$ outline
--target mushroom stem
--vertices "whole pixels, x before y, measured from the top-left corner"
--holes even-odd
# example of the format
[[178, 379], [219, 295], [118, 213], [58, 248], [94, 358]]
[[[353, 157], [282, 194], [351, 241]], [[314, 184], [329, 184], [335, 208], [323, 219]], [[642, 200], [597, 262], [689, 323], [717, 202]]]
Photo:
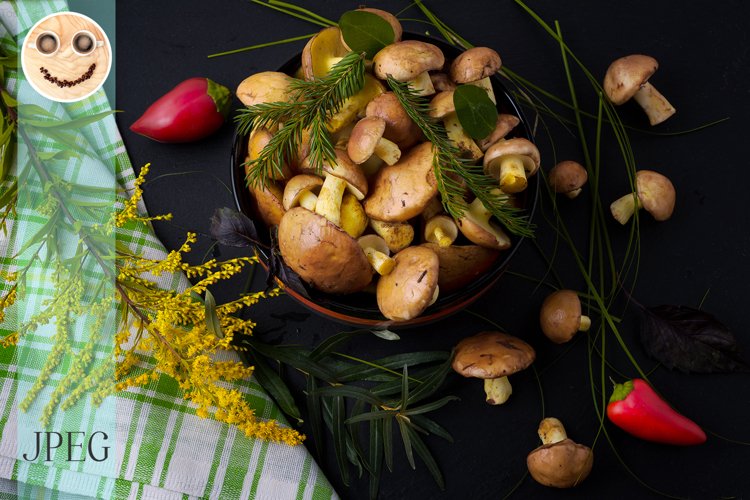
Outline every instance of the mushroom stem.
[[395, 260], [384, 253], [370, 247], [364, 249], [365, 255], [372, 266], [378, 274], [383, 275], [389, 274], [395, 266]]
[[327, 175], [325, 180], [320, 190], [317, 202], [315, 206], [315, 212], [328, 220], [337, 226], [340, 226], [340, 211], [341, 203], [346, 186], [346, 181], [333, 175]]
[[587, 316], [582, 314], [580, 322], [579, 331], [585, 332], [589, 330], [591, 325], [591, 321], [590, 317]]
[[549, 417], [542, 420], [538, 428], [538, 435], [542, 442], [546, 445], [557, 443], [567, 439], [567, 435], [563, 425], [559, 419], [553, 417]]
[[506, 193], [516, 193], [522, 191], [526, 188], [528, 183], [525, 170], [523, 156], [517, 155], [508, 155], [499, 159], [499, 182], [501, 190]]
[[433, 296], [429, 304], [428, 303], [428, 307], [434, 304], [437, 300], [439, 296], [439, 286], [436, 286], [434, 292], [433, 291]]
[[469, 83], [480, 88], [481, 88], [487, 92], [488, 96], [493, 103], [493, 104], [497, 104], [497, 103], [490, 77], [486, 77], [479, 80]]
[[622, 225], [626, 224], [636, 210], [641, 207], [641, 203], [636, 193], [630, 193], [625, 195], [613, 202], [610, 206], [610, 210], [614, 218]]
[[656, 125], [666, 120], [674, 114], [676, 110], [660, 92], [648, 82], [645, 82], [634, 95], [634, 98], [647, 114], [651, 125]]
[[300, 194], [298, 201], [299, 201], [299, 205], [311, 211], [315, 211], [316, 206], [318, 198], [315, 194], [310, 191], [305, 191]]
[[433, 231], [434, 237], [440, 247], [444, 248], [450, 246], [452, 243], [452, 239], [447, 235], [445, 233], [441, 227], [436, 226]]
[[390, 166], [397, 163], [401, 156], [401, 152], [397, 144], [385, 138], [381, 138], [375, 147], [374, 154]]
[[503, 376], [495, 379], [485, 379], [484, 383], [484, 387], [486, 394], [486, 403], [493, 405], [499, 405], [505, 403], [509, 398], [512, 393], [512, 388], [507, 376]]
[[582, 188], [577, 188], [577, 189], [564, 193], [566, 197], [570, 198], [568, 199], [573, 199], [577, 197], [582, 191]]
[[411, 89], [415, 91], [420, 96], [426, 96], [430, 95], [435, 94], [435, 90], [428, 72], [424, 71], [417, 76], [413, 79], [407, 82]]
[[484, 154], [471, 137], [464, 130], [455, 112], [447, 114], [443, 119], [443, 122], [448, 138], [462, 153], [466, 154], [473, 160], [481, 159]]

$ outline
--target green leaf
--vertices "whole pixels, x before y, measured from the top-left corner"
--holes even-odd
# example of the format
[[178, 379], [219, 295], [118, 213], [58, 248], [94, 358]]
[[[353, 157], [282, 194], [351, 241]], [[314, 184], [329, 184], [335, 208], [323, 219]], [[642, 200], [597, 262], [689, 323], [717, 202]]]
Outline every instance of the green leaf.
[[446, 377], [451, 371], [451, 364], [452, 356], [449, 356], [444, 363], [435, 369], [430, 375], [425, 378], [423, 383], [418, 386], [412, 393], [409, 399], [410, 404], [421, 401], [435, 393], [443, 384]]
[[2, 99], [5, 105], [9, 107], [13, 108], [17, 107], [18, 104], [16, 99], [11, 96], [7, 91], [3, 90], [2, 91]]
[[381, 406], [382, 402], [366, 389], [354, 386], [350, 386], [336, 385], [338, 386], [323, 387], [316, 389], [315, 393], [321, 396], [348, 397], [355, 399], [362, 400], [376, 406]]
[[346, 422], [348, 424], [352, 424], [361, 422], [365, 421], [369, 421], [385, 419], [393, 416], [396, 412], [392, 412], [383, 410], [375, 410], [373, 411], [360, 413], [347, 419]]
[[393, 472], [393, 434], [392, 430], [393, 428], [392, 423], [394, 422], [390, 419], [386, 419], [388, 420], [383, 421], [383, 446], [385, 462], [387, 467], [389, 471]]
[[216, 302], [212, 293], [208, 290], [205, 291], [205, 315], [207, 331], [211, 334], [218, 338], [223, 338], [224, 336], [216, 310]]
[[[359, 434], [359, 422], [352, 425], [347, 424], [347, 430], [348, 436], [347, 441], [351, 445], [346, 449], [351, 463], [357, 467], [358, 471], [358, 476], [361, 478], [363, 471], [363, 465], [371, 474], [371, 469], [368, 458], [365, 453], [360, 441]], [[355, 402], [351, 414], [352, 416], [356, 416], [364, 411], [365, 405], [365, 401], [359, 400]]]
[[418, 352], [404, 353], [386, 357], [371, 362], [375, 367], [366, 365], [353, 367], [338, 374], [338, 379], [343, 382], [362, 379], [382, 372], [384, 368], [391, 370], [401, 368], [405, 365], [411, 366], [439, 361], [444, 361], [450, 354], [444, 351], [422, 351]]
[[369, 495], [372, 500], [376, 499], [379, 488], [380, 477], [382, 472], [383, 454], [383, 443], [382, 439], [383, 431], [383, 421], [379, 420], [370, 421], [369, 461], [370, 465]]
[[317, 361], [328, 355], [331, 352], [340, 345], [345, 343], [352, 338], [368, 331], [369, 330], [352, 330], [354, 331], [341, 332], [334, 335], [321, 342], [310, 354], [310, 359]]
[[0, 208], [4, 208], [13, 200], [17, 193], [17, 189], [18, 185], [17, 181], [13, 181], [11, 185], [4, 191], [0, 195]]
[[31, 119], [23, 117], [19, 120], [21, 124], [38, 128], [55, 129], [78, 129], [100, 120], [117, 112], [116, 110], [111, 110], [92, 115], [89, 115], [76, 119], [66, 121], [54, 120], [41, 120]]
[[306, 394], [308, 419], [310, 423], [312, 431], [313, 442], [318, 460], [322, 459], [323, 445], [323, 431], [322, 412], [320, 402], [320, 397], [316, 394], [317, 386], [316, 378], [311, 376], [307, 378], [306, 390]]
[[450, 433], [443, 427], [434, 421], [422, 415], [410, 415], [409, 417], [412, 422], [430, 433], [443, 438], [449, 442], [453, 443], [454, 441]]
[[457, 116], [466, 133], [471, 137], [478, 140], [487, 137], [494, 129], [496, 125], [498, 114], [496, 106], [490, 99], [487, 93], [484, 89], [474, 85], [460, 85], [455, 89], [453, 98]]
[[403, 365], [402, 385], [400, 411], [403, 412], [406, 410], [408, 404], [409, 396], [409, 388], [408, 365]]
[[292, 395], [288, 388], [276, 371], [269, 366], [264, 360], [260, 360], [254, 357], [252, 353], [248, 353], [254, 368], [254, 374], [258, 382], [271, 396], [277, 403], [282, 411], [288, 416], [297, 421], [298, 426], [304, 422], [300, 411], [296, 404]]
[[343, 396], [336, 396], [332, 398], [332, 429], [334, 440], [334, 446], [337, 464], [338, 464], [343, 484], [347, 486], [350, 484], [348, 463], [346, 461], [346, 438], [347, 434], [344, 422], [345, 414], [345, 405]]
[[386, 46], [395, 42], [395, 34], [390, 24], [384, 19], [376, 14], [365, 11], [356, 10], [345, 12], [341, 17], [339, 21], [339, 27], [345, 42], [353, 52], [361, 53], [365, 52], [368, 59], [372, 59], [376, 53]]
[[334, 382], [334, 376], [328, 369], [316, 363], [310, 359], [310, 353], [308, 350], [294, 346], [272, 346], [248, 337], [244, 337], [239, 343], [246, 345], [266, 357], [276, 360], [324, 380], [330, 382]]
[[401, 418], [397, 418], [403, 443], [408, 461], [412, 469], [416, 469], [413, 453], [411, 441], [411, 434], [410, 429], [407, 423]]
[[16, 154], [16, 138], [13, 136], [11, 136], [8, 141], [5, 145], [2, 152], [2, 159], [0, 162], [0, 183], [4, 181], [10, 171], [14, 161]]
[[413, 415], [418, 415], [430, 412], [440, 408], [444, 406], [451, 401], [460, 400], [457, 396], [446, 396], [436, 401], [420, 406], [412, 408], [404, 412], [402, 412], [410, 416]]
[[394, 332], [387, 329], [374, 329], [370, 331], [375, 335], [375, 336], [388, 341], [400, 340], [400, 336]]
[[444, 478], [434, 458], [420, 436], [413, 430], [407, 426], [406, 429], [407, 434], [409, 434], [413, 448], [424, 462], [435, 481], [441, 490], [445, 490]]

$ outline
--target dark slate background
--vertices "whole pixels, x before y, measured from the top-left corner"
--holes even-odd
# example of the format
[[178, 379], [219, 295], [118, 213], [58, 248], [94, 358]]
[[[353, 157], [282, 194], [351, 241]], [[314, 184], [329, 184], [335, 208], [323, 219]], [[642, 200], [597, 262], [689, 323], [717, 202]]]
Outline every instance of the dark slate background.
[[[679, 110], [659, 131], [681, 131], [718, 118], [731, 117], [730, 121], [693, 134], [665, 138], [633, 132], [631, 138], [639, 167], [656, 169], [670, 176], [679, 191], [673, 220], [659, 224], [643, 216], [640, 275], [634, 294], [642, 304], [699, 304], [725, 322], [736, 334], [745, 352], [750, 351], [747, 314], [748, 284], [750, 280], [747, 187], [750, 183], [746, 132], [750, 111], [750, 46], [746, 24], [750, 10], [742, 0], [676, 2], [652, 0], [554, 2], [549, 0], [528, 2], [547, 21], [559, 20], [568, 43], [595, 75], [602, 77], [611, 59], [630, 53], [647, 53], [659, 59], [662, 68], [651, 80]], [[233, 130], [231, 123], [206, 141], [185, 145], [161, 145], [130, 133], [126, 128], [157, 98], [187, 77], [207, 76], [233, 88], [250, 73], [274, 69], [301, 49], [303, 42], [211, 60], [207, 54], [316, 31], [315, 27], [242, 0], [198, 1], [130, 0], [117, 4], [117, 108], [125, 111], [117, 117], [134, 165], [152, 164], [151, 180], [146, 187], [146, 200], [152, 214], [173, 212], [174, 222], [157, 224], [157, 233], [168, 248], [178, 248], [187, 229], [206, 233], [213, 209], [231, 205], [229, 159]], [[503, 408], [484, 405], [481, 383], [451, 378], [447, 391], [462, 398], [434, 415], [455, 437], [453, 445], [433, 437], [427, 441], [445, 474], [447, 490], [441, 493], [420, 461], [412, 473], [401, 448], [396, 448], [396, 471], [383, 474], [381, 498], [501, 498], [525, 475], [525, 455], [537, 445], [536, 428], [543, 411], [564, 421], [573, 440], [591, 444], [599, 430], [589, 386], [585, 338], [568, 348], [550, 345], [538, 330], [537, 309], [546, 292], [515, 276], [508, 276], [470, 309], [489, 316], [536, 347], [544, 401], [531, 370], [513, 378], [514, 395]], [[631, 471], [652, 488], [675, 496], [697, 498], [742, 498], [750, 488], [750, 447], [710, 435], [706, 445], [682, 449], [638, 441], [608, 425], [614, 446]], [[568, 97], [557, 44], [511, 0], [428, 2], [435, 12], [473, 43], [498, 49], [505, 65], [557, 95]], [[651, 379], [674, 406], [712, 432], [737, 441], [750, 441], [750, 378], [746, 375], [687, 375], [657, 369]], [[515, 497], [651, 498], [658, 495], [635, 480], [600, 435], [592, 476], [574, 491], [546, 490], [527, 477], [514, 492]], [[402, 333], [402, 340], [393, 344], [374, 338], [361, 340], [350, 352], [370, 357], [410, 350], [449, 349], [460, 339], [488, 327], [465, 312], [438, 324]], [[252, 311], [261, 337], [277, 341], [280, 327], [286, 342], [314, 344], [345, 327], [313, 316], [297, 322], [278, 315], [307, 312], [287, 297], [267, 302]], [[624, 193], [625, 179], [611, 138], [607, 138], [602, 171], [602, 195], [607, 202]], [[331, 453], [320, 464], [343, 498], [367, 498], [366, 479], [344, 488]], [[644, 356], [638, 341], [638, 317], [632, 310], [625, 313], [621, 330], [626, 341], [646, 370], [656, 364]], [[546, 266], [529, 243], [511, 264], [511, 271], [542, 277]], [[585, 198], [576, 204], [563, 203], [562, 211], [577, 235], [586, 236]], [[559, 158], [581, 159], [576, 139], [562, 130], [554, 133]], [[304, 3], [333, 19], [359, 2], [318, 1]], [[563, 251], [556, 267], [569, 287], [583, 287], [568, 254]], [[633, 103], [621, 108], [622, 119], [636, 127], [648, 128], [645, 116]], [[629, 376], [635, 375], [610, 336], [607, 353], [615, 367]], [[549, 252], [555, 240], [542, 217], [537, 217], [540, 244]], [[244, 287], [241, 278], [216, 290], [220, 299], [230, 297]], [[595, 109], [593, 98], [579, 74], [576, 78], [584, 107]], [[367, 5], [399, 12], [407, 1], [375, 1]], [[610, 223], [615, 248], [623, 248], [626, 231]], [[204, 237], [193, 253], [200, 260], [212, 242]], [[549, 145], [541, 143], [545, 169], [552, 166]], [[406, 29], [423, 31], [427, 26], [405, 22]], [[222, 248], [222, 258], [239, 254]], [[403, 16], [420, 17], [414, 8]], [[256, 276], [256, 287], [262, 286], [263, 276]]]

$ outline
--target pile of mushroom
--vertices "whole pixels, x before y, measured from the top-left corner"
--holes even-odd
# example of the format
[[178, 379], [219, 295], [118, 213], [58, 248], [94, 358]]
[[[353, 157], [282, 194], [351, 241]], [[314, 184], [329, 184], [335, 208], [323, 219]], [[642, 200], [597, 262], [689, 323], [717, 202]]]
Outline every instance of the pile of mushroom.
[[[494, 132], [479, 142], [464, 133], [452, 102], [455, 87], [465, 84], [480, 86], [495, 101], [490, 77], [501, 68], [500, 56], [490, 48], [472, 48], [450, 62], [436, 45], [414, 40], [401, 40], [402, 28], [394, 16], [384, 10], [362, 9], [382, 17], [392, 26], [396, 41], [375, 54], [366, 75], [364, 88], [345, 102], [326, 124], [336, 147], [336, 161], [324, 164], [322, 174], [315, 171], [308, 158], [310, 136], [305, 134], [294, 158], [262, 188], [250, 187], [256, 210], [267, 226], [278, 226], [279, 250], [286, 264], [311, 286], [326, 293], [343, 294], [376, 290], [378, 308], [387, 319], [405, 322], [422, 314], [443, 293], [466, 286], [489, 268], [501, 252], [511, 246], [511, 240], [478, 199], [467, 198], [469, 209], [459, 221], [444, 213], [433, 168], [433, 148], [384, 82], [388, 76], [408, 84], [424, 96], [431, 96], [430, 115], [444, 123], [448, 136], [464, 157], [484, 166], [487, 173], [498, 179], [497, 189], [507, 193], [519, 193], [539, 167], [539, 151], [526, 139], [505, 139], [520, 122], [516, 116], [500, 114]], [[337, 26], [321, 30], [305, 46], [296, 77], [308, 80], [323, 77], [349, 50]], [[236, 94], [245, 105], [286, 100], [294, 77], [273, 71], [250, 76], [240, 84]], [[277, 130], [255, 129], [249, 137], [247, 160], [255, 160]]]

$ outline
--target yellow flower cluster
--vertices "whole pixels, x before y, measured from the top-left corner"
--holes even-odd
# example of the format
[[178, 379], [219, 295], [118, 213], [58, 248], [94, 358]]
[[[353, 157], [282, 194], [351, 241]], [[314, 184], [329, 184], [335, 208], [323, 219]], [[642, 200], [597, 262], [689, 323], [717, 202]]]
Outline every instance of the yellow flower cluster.
[[138, 204], [142, 198], [143, 193], [142, 186], [149, 171], [150, 167], [150, 163], [143, 166], [134, 182], [134, 189], [132, 195], [125, 200], [123, 208], [119, 211], [115, 211], [113, 223], [115, 227], [124, 227], [126, 223], [138, 221], [143, 222], [159, 220], [171, 220], [172, 216], [171, 214], [160, 215], [151, 217], [143, 217], [138, 214]]

